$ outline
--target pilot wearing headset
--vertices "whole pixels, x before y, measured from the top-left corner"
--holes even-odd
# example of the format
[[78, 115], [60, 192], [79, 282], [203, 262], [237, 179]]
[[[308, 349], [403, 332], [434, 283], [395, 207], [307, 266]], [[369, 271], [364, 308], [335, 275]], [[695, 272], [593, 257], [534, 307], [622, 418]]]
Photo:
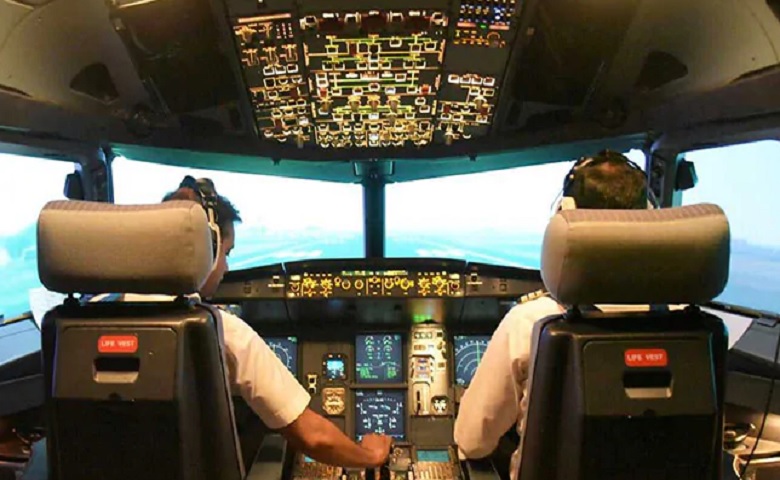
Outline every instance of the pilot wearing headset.
[[[461, 458], [484, 458], [495, 450], [504, 434], [514, 425], [520, 434], [528, 404], [527, 387], [533, 326], [536, 322], [548, 316], [564, 313], [566, 309], [540, 290], [525, 297], [507, 313], [494, 333], [470, 384], [461, 401], [453, 435]], [[638, 166], [619, 153], [604, 151], [593, 157], [580, 159], [566, 175], [560, 199], [556, 204], [555, 210], [575, 208], [606, 209], [646, 209], [653, 200], [648, 191], [645, 174]], [[516, 478], [520, 461], [519, 445], [512, 455], [509, 470], [510, 479]], [[632, 307], [598, 305], [602, 311], [618, 310], [625, 311]]]
[[[355, 468], [369, 468], [383, 465], [389, 454], [392, 439], [383, 435], [366, 435], [360, 444], [355, 443], [332, 423], [309, 408], [310, 396], [257, 333], [239, 317], [221, 310], [225, 354], [230, 383], [241, 395], [250, 407], [269, 428], [279, 431], [294, 448], [323, 463]], [[214, 268], [200, 290], [200, 296], [207, 299], [215, 293], [228, 267], [227, 258], [234, 246], [234, 224], [241, 221], [239, 213], [229, 200], [217, 194], [212, 182], [207, 179], [197, 179], [187, 176], [176, 191], [165, 196], [163, 201], [178, 200], [191, 200], [202, 204], [207, 212], [217, 252]]]

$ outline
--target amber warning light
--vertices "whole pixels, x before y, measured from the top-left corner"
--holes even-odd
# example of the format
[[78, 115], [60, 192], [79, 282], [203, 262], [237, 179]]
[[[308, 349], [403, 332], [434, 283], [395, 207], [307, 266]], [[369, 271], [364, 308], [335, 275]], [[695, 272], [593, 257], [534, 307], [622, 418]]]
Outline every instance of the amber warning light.
[[138, 349], [138, 339], [136, 336], [128, 335], [105, 335], [98, 338], [98, 352], [103, 353], [136, 353]]
[[668, 356], [665, 349], [630, 349], [625, 351], [624, 357], [626, 367], [666, 367], [668, 363]]

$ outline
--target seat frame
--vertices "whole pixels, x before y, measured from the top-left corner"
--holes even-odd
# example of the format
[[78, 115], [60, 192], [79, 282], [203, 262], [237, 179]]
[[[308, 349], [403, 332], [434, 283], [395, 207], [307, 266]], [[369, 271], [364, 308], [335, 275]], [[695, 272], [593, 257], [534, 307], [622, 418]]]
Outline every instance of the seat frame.
[[[688, 479], [721, 480], [725, 362], [728, 345], [727, 331], [721, 319], [693, 306], [681, 311], [620, 314], [571, 310], [566, 314], [547, 317], [534, 327], [528, 390], [530, 397], [521, 439], [521, 460], [517, 479], [522, 480]], [[650, 367], [627, 366], [626, 351], [635, 349], [662, 349], [666, 351], [669, 365]], [[638, 381], [646, 387], [659, 387], [658, 380], [671, 374], [670, 395], [667, 399], [658, 388], [634, 390], [641, 398], [630, 398], [627, 389]]]
[[[172, 302], [98, 302], [82, 304], [71, 298], [45, 316], [42, 326], [42, 348], [45, 385], [49, 479], [68, 480], [98, 478], [108, 480], [162, 479], [171, 480], [239, 480], [244, 476], [222, 350], [220, 319], [218, 309], [181, 297]], [[137, 352], [112, 353], [99, 352], [98, 340], [105, 335], [133, 336], [137, 338]], [[134, 382], [126, 379], [134, 370], [138, 371]]]

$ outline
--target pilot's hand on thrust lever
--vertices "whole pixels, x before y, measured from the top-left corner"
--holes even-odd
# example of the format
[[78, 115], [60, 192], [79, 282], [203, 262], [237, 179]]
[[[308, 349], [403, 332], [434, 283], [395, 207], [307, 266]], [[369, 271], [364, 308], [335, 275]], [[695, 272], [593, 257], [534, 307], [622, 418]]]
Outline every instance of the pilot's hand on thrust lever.
[[385, 463], [389, 455], [392, 442], [392, 438], [386, 435], [372, 434], [366, 434], [361, 441], [361, 445], [365, 450], [369, 451], [374, 461], [374, 466], [377, 467]]

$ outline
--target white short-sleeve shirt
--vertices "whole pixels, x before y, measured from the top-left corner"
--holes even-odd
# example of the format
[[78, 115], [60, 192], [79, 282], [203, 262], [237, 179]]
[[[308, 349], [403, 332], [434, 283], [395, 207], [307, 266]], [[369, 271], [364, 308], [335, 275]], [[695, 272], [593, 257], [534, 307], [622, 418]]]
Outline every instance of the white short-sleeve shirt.
[[[565, 313], [565, 309], [553, 299], [545, 296], [515, 306], [503, 318], [492, 337], [470, 384], [461, 401], [454, 431], [454, 438], [461, 458], [482, 458], [494, 452], [501, 437], [515, 424], [521, 439], [528, 405], [528, 381], [531, 358], [532, 336], [535, 323], [549, 316]], [[596, 305], [604, 312], [615, 312], [648, 311], [648, 305]], [[515, 480], [518, 472], [521, 451], [519, 445], [512, 456], [510, 466], [510, 479]], [[683, 306], [671, 306], [672, 310]]]
[[[520, 434], [522, 430], [522, 424], [528, 404], [527, 385], [533, 327], [536, 322], [548, 316], [563, 313], [564, 309], [551, 298], [543, 297], [513, 307], [502, 320], [492, 337], [470, 384], [461, 401], [454, 431], [454, 438], [462, 458], [483, 458], [494, 451], [500, 439], [514, 424]], [[519, 446], [512, 456], [510, 467], [510, 475], [512, 479], [516, 477], [520, 459]]]
[[[229, 382], [234, 394], [240, 394], [251, 408], [270, 429], [278, 429], [287, 426], [297, 419], [309, 405], [311, 397], [273, 352], [263, 339], [245, 322], [233, 314], [220, 309], [225, 360]], [[146, 301], [168, 301], [175, 297], [160, 295], [125, 294], [122, 300], [135, 302]], [[97, 297], [92, 301], [99, 301], [101, 297]]]

